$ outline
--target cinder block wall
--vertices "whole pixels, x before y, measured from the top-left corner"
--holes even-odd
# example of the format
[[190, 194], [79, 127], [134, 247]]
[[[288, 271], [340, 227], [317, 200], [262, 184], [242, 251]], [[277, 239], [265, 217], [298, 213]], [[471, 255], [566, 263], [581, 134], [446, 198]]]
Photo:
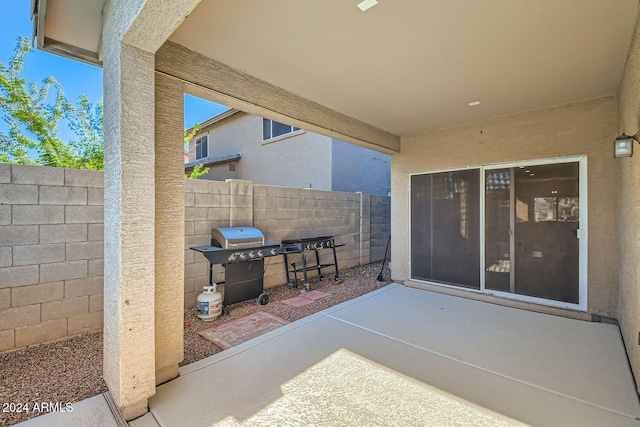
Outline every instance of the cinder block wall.
[[[186, 211], [185, 216], [185, 306], [194, 307], [197, 296], [208, 282], [208, 263], [203, 255], [190, 250], [190, 246], [210, 244], [210, 228], [217, 227], [252, 225], [264, 232], [266, 241], [279, 242], [283, 240], [319, 236], [335, 236], [336, 244], [344, 245], [337, 249], [338, 264], [340, 269], [382, 260], [390, 227], [390, 198], [386, 196], [371, 196], [367, 193], [349, 193], [259, 185], [252, 185], [250, 181], [234, 180], [227, 182], [188, 180], [185, 186]], [[265, 289], [287, 283], [283, 256], [265, 258]], [[224, 268], [217, 264], [214, 268], [214, 282], [224, 281]], [[332, 251], [320, 251], [322, 264], [332, 260]], [[299, 256], [292, 255], [289, 262], [299, 261]], [[315, 271], [310, 273], [310, 278], [318, 275]], [[327, 272], [332, 278], [332, 270], [328, 268]]]
[[0, 352], [101, 329], [103, 321], [103, 176], [101, 172], [18, 165], [0, 164]]
[[[371, 261], [373, 262], [382, 260], [384, 256], [390, 232], [390, 224], [391, 208], [390, 197], [386, 196], [381, 196], [371, 195], [371, 234], [370, 238], [371, 250]], [[390, 261], [390, 247], [387, 256], [387, 261]]]
[[[211, 238], [211, 228], [230, 226], [231, 211], [230, 206], [230, 183], [226, 182], [203, 180], [186, 180], [185, 185], [185, 267], [184, 276], [185, 306], [189, 307], [194, 306], [198, 294], [202, 292], [202, 287], [207, 284], [209, 279], [208, 272], [209, 264], [205, 257], [201, 254], [189, 249], [193, 246], [209, 245]], [[218, 271], [214, 280], [221, 281], [221, 272]]]
[[[359, 242], [360, 222], [359, 199], [361, 194], [255, 185], [253, 198], [254, 208], [254, 226], [264, 232], [266, 241], [279, 242], [283, 240], [322, 236], [335, 236], [335, 244], [344, 246], [337, 249], [338, 263], [339, 268], [347, 268], [360, 264]], [[265, 289], [286, 283], [286, 275], [283, 255], [266, 260]], [[331, 250], [319, 251], [322, 263], [333, 262], [333, 254]], [[289, 263], [296, 262], [300, 266], [300, 255], [290, 255]], [[315, 278], [317, 271], [312, 271], [310, 276]]]
[[[32, 166], [0, 164], [0, 352], [103, 329], [103, 259], [104, 233], [102, 172]], [[208, 282], [208, 263], [203, 255], [190, 250], [191, 246], [210, 244], [210, 228], [233, 226], [252, 225], [263, 231], [267, 241], [327, 235], [335, 235], [337, 244], [344, 244], [337, 252], [340, 269], [382, 259], [390, 226], [389, 197], [355, 193], [347, 193], [253, 185], [250, 181], [234, 180], [226, 182], [202, 180], [187, 180], [185, 186], [185, 258], [184, 285], [186, 306], [194, 306], [197, 296]], [[265, 288], [286, 283], [283, 256], [266, 259]], [[224, 280], [223, 267], [215, 266], [215, 281]], [[332, 253], [325, 250], [322, 261]]]

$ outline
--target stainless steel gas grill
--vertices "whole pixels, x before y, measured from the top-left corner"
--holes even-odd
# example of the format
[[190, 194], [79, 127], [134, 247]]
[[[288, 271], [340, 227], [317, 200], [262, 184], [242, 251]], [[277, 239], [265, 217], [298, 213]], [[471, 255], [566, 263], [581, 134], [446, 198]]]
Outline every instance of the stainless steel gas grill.
[[[298, 273], [303, 272], [304, 287], [308, 290], [309, 286], [307, 274], [307, 270], [317, 270], [319, 275], [319, 279], [323, 280], [324, 276], [321, 270], [330, 267], [335, 267], [334, 279], [339, 281], [339, 273], [336, 252], [336, 247], [340, 247], [345, 245], [336, 245], [333, 236], [322, 236], [299, 239], [283, 240], [281, 249], [285, 259], [285, 266], [288, 284], [290, 288], [299, 286]], [[321, 263], [319, 250], [332, 250], [333, 259], [333, 263]], [[311, 251], [315, 252], [315, 264], [310, 265], [307, 261], [307, 252]], [[297, 266], [295, 262], [289, 263], [289, 256], [293, 254], [300, 254], [301, 258]], [[291, 274], [293, 274], [293, 282], [291, 279]]]
[[223, 314], [228, 315], [228, 305], [254, 298], [262, 305], [268, 304], [268, 296], [264, 291], [264, 258], [278, 256], [281, 252], [279, 243], [265, 242], [263, 233], [258, 228], [248, 227], [230, 227], [226, 228], [214, 228], [211, 232], [211, 246], [196, 246], [191, 249], [202, 253], [210, 263], [209, 276], [209, 283], [213, 283], [213, 266], [220, 263], [225, 269], [225, 281], [217, 284], [223, 286]]

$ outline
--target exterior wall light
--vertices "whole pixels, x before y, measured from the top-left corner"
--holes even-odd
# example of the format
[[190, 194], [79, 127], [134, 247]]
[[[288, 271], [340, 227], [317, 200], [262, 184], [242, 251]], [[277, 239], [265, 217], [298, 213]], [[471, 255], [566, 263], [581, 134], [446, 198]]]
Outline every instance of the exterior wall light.
[[623, 134], [616, 138], [614, 142], [614, 158], [631, 157], [633, 153], [633, 140], [638, 141], [638, 137], [640, 134], [640, 132], [632, 136], [626, 135], [623, 131]]

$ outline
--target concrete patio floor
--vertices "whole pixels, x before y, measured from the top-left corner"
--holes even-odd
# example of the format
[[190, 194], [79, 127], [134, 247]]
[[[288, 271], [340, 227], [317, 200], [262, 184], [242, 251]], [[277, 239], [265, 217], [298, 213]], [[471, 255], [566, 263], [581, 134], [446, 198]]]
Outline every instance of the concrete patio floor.
[[[379, 290], [295, 322], [211, 357], [182, 368], [180, 377], [161, 386], [150, 400], [150, 413], [129, 423], [131, 427], [274, 425], [355, 425], [444, 425], [640, 426], [640, 405], [618, 328], [611, 324], [586, 322], [514, 309], [425, 291], [393, 284]], [[51, 414], [32, 420], [24, 425], [74, 425], [65, 414]]]

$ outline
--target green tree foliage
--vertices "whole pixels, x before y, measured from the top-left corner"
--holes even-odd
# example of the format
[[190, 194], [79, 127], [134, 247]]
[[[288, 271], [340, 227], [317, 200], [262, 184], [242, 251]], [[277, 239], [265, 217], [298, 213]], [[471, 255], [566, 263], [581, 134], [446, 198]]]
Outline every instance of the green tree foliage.
[[209, 172], [209, 168], [205, 168], [203, 164], [199, 164], [193, 167], [193, 169], [189, 175], [185, 175], [186, 178], [191, 179], [196, 179], [200, 177], [201, 176], [205, 175]]
[[[103, 169], [103, 107], [101, 102], [93, 104], [83, 94], [75, 106], [66, 99], [61, 84], [53, 77], [47, 78], [39, 85], [34, 82], [29, 83], [20, 75], [23, 69], [26, 55], [32, 51], [30, 38], [20, 37], [13, 55], [7, 64], [0, 62], [0, 110], [9, 130], [0, 132], [0, 162], [24, 164], [37, 164], [57, 167], [91, 169]], [[59, 139], [59, 124], [62, 119], [67, 120], [71, 128], [78, 137], [67, 144]], [[37, 160], [30, 158], [30, 151], [35, 151], [38, 156]]]
[[91, 103], [85, 95], [81, 95], [76, 105], [71, 107], [66, 117], [69, 123], [69, 126], [76, 136], [69, 144], [72, 151], [76, 168], [96, 170], [104, 170], [104, 135], [103, 112], [103, 102]]
[[188, 129], [184, 131], [184, 145], [187, 146], [194, 136], [198, 134], [200, 130], [200, 124], [197, 124], [191, 128], [191, 130]]

